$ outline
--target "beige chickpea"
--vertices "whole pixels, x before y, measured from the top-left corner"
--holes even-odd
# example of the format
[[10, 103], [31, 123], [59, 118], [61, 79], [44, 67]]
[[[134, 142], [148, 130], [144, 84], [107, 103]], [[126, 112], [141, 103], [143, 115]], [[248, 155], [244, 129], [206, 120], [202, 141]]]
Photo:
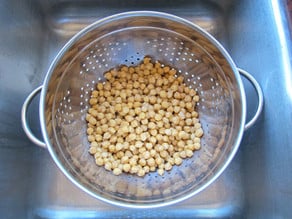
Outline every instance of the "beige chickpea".
[[136, 140], [136, 134], [134, 133], [130, 133], [127, 138], [128, 141], [130, 142]]
[[137, 164], [137, 159], [136, 159], [133, 157], [129, 159], [129, 164], [132, 166], [136, 166]]
[[89, 150], [89, 153], [94, 155], [95, 154], [97, 153], [97, 149], [98, 148], [94, 147], [91, 146]]
[[100, 81], [100, 83], [97, 83], [97, 90], [100, 90], [98, 91], [103, 90], [103, 85]]
[[192, 157], [193, 155], [193, 151], [189, 149], [187, 149], [186, 152], [186, 156], [188, 157]]
[[202, 137], [203, 133], [203, 132], [202, 128], [198, 128], [200, 129], [197, 129], [195, 133], [196, 137]]
[[160, 114], [155, 114], [154, 118], [157, 122], [158, 121], [162, 120], [162, 115]]
[[181, 165], [182, 161], [183, 161], [181, 157], [177, 157], [173, 159], [175, 160], [174, 161], [175, 165]]
[[95, 161], [98, 166], [103, 166], [104, 164], [104, 159], [100, 157], [98, 159], [97, 157]]
[[147, 162], [146, 161], [144, 158], [140, 158], [138, 162], [140, 164], [138, 165], [145, 166]]
[[152, 149], [153, 148], [153, 144], [149, 142], [145, 144], [145, 146], [147, 149], [148, 150]]
[[167, 109], [169, 106], [169, 105], [168, 101], [164, 100], [163, 102], [162, 100], [161, 106], [163, 109]]
[[159, 156], [160, 157], [156, 157], [155, 160], [156, 165], [159, 165], [163, 163], [163, 159]]
[[160, 176], [163, 176], [164, 174], [164, 169], [158, 169], [157, 171]]
[[88, 137], [87, 137], [89, 142], [94, 142], [95, 141], [95, 137], [92, 135], [88, 135]]
[[150, 136], [149, 140], [154, 146], [156, 144], [157, 140], [154, 136]]
[[105, 169], [108, 170], [112, 170], [112, 166], [111, 162], [106, 162], [104, 165]]
[[143, 141], [147, 141], [145, 140], [149, 137], [149, 133], [148, 132], [144, 132], [140, 134], [140, 139]]
[[92, 135], [94, 131], [95, 130], [91, 127], [90, 126], [87, 130], [87, 134], [90, 135]]
[[196, 102], [200, 101], [199, 100], [199, 96], [198, 95], [194, 95], [196, 96], [193, 96], [193, 100]]
[[145, 175], [145, 170], [141, 168], [141, 169], [138, 170], [137, 175], [141, 177]]
[[200, 143], [194, 143], [194, 148], [195, 150], [199, 150], [201, 147]]
[[139, 167], [137, 166], [131, 166], [130, 173], [134, 174], [138, 173], [139, 169]]
[[160, 156], [163, 158], [165, 158], [169, 155], [167, 151], [164, 150], [160, 152]]
[[115, 175], [119, 175], [123, 172], [122, 171], [121, 169], [116, 167], [116, 168], [113, 169], [113, 174]]
[[131, 165], [127, 163], [123, 165], [123, 171], [125, 172], [129, 172], [131, 169]]
[[168, 171], [172, 169], [172, 165], [168, 162], [167, 162], [164, 167], [164, 169]]

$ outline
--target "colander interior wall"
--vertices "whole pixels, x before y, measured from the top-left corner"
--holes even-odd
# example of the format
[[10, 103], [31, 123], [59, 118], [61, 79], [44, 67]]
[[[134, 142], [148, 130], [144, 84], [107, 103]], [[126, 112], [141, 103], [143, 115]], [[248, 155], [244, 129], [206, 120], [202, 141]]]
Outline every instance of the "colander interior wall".
[[[242, 95], [236, 75], [235, 66], [219, 45], [215, 46], [213, 40], [197, 27], [175, 17], [158, 14], [139, 13], [126, 16], [114, 16], [108, 19], [95, 23], [72, 39], [59, 54], [49, 71], [45, 83], [48, 87], [45, 91], [46, 98], [44, 103], [47, 132], [45, 136], [51, 154], [61, 169], [83, 189], [96, 197], [112, 202], [142, 205], [150, 205], [170, 202], [187, 197], [198, 192], [216, 178], [217, 176], [231, 159], [237, 149], [242, 132], [242, 125], [245, 119], [242, 110]], [[154, 172], [142, 177], [126, 174], [116, 176], [95, 164], [94, 159], [88, 152], [89, 144], [87, 140], [85, 115], [89, 106], [88, 101], [91, 93], [98, 81], [104, 81], [103, 73], [110, 69], [124, 64], [133, 65], [140, 63], [144, 56], [151, 56], [154, 60], [158, 60], [177, 69], [178, 73], [185, 77], [185, 83], [197, 91], [200, 97], [197, 108], [204, 133], [201, 150], [195, 152], [192, 158], [184, 160], [181, 166], [176, 166], [170, 171], [161, 176]]]

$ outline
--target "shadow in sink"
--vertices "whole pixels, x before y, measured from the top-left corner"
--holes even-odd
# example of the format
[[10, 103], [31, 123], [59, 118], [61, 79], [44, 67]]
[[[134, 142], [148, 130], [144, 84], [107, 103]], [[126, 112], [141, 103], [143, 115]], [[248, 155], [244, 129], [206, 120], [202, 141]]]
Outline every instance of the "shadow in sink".
[[219, 5], [217, 1], [192, 1], [188, 0], [172, 1], [163, 0], [158, 2], [153, 0], [147, 1], [140, 0], [130, 1], [132, 0], [118, 1], [114, 0], [104, 1], [100, 0], [96, 1], [60, 1], [56, 0], [51, 2], [45, 2], [36, 0], [43, 12], [43, 16], [42, 18], [46, 27], [48, 39], [45, 46], [48, 52], [44, 54], [43, 60], [47, 61], [47, 67], [64, 44], [75, 34], [83, 28], [92, 23], [102, 18], [121, 12], [137, 10], [148, 10], [159, 11], [173, 14], [187, 19], [195, 23], [213, 35], [223, 46], [227, 46], [227, 34], [225, 19], [225, 14], [231, 1], [229, 0], [221, 0]]
[[48, 26], [51, 32], [65, 38], [69, 37], [88, 25], [97, 20], [106, 16], [126, 11], [141, 10], [152, 10], [170, 13], [189, 19], [203, 28], [218, 38], [223, 39], [224, 32], [223, 14], [224, 16], [223, 9], [217, 4], [213, 3], [210, 1], [164, 1], [143, 1], [139, 0], [133, 1], [130, 0], [122, 1], [109, 0], [111, 1], [90, 1], [85, 3], [82, 1], [73, 1], [58, 3], [54, 4], [47, 12], [46, 19]]
[[36, 192], [34, 207], [32, 214], [34, 218], [111, 218], [211, 218], [236, 218], [241, 215], [243, 206], [243, 193], [241, 185], [239, 161], [237, 157], [221, 177], [205, 190], [194, 197], [180, 203], [173, 205], [156, 209], [130, 209], [113, 206], [97, 200], [86, 194], [73, 185], [56, 167], [52, 162], [50, 155], [42, 157], [44, 158], [41, 162], [41, 167], [38, 173], [38, 179], [41, 179]]

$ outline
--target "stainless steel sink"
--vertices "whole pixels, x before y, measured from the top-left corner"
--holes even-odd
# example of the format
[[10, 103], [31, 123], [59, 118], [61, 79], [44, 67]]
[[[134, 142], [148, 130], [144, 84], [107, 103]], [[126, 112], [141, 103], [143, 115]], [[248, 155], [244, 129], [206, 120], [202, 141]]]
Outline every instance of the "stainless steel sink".
[[[13, 0], [0, 3], [0, 137], [0, 210], [3, 218], [287, 218], [292, 216], [292, 109], [292, 82], [291, 59], [291, 40], [288, 27], [284, 1], [276, 0], [240, 0], [195, 1], [187, 0], [170, 1], [162, 0], [158, 1], [126, 0], [89, 1], [63, 0], [44, 1], [38, 0]], [[225, 172], [208, 188], [194, 197], [176, 205], [156, 209], [138, 210], [116, 207], [94, 199], [77, 188], [61, 173], [53, 162], [47, 150], [32, 144], [22, 131], [20, 119], [20, 110], [25, 97], [35, 88], [42, 83], [50, 63], [67, 40], [85, 26], [102, 17], [116, 13], [131, 10], [152, 10], [172, 13], [190, 20], [204, 28], [219, 40], [229, 52], [238, 66], [250, 72], [261, 84], [265, 98], [264, 110], [258, 122], [246, 132], [237, 155]], [[29, 121], [35, 133], [41, 137], [38, 116], [38, 100], [35, 100], [30, 108]], [[252, 86], [245, 82], [249, 119], [256, 109], [257, 99]]]

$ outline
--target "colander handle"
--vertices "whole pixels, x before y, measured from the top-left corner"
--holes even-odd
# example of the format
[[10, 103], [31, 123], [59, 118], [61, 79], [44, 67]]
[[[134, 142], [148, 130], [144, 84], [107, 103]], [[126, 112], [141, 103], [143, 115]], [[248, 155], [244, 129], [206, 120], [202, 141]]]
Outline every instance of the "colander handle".
[[34, 143], [41, 147], [46, 148], [46, 144], [42, 141], [37, 138], [32, 132], [27, 121], [27, 110], [31, 103], [34, 97], [42, 90], [43, 86], [39, 86], [39, 87], [32, 91], [29, 95], [25, 100], [22, 107], [21, 115], [22, 125], [23, 129], [30, 140]]
[[249, 73], [239, 68], [237, 68], [240, 74], [243, 76], [247, 79], [248, 79], [251, 84], [252, 84], [256, 91], [258, 98], [258, 106], [255, 115], [245, 124], [244, 129], [245, 130], [249, 129], [250, 127], [254, 125], [254, 124], [257, 120], [261, 113], [263, 108], [263, 93], [261, 88], [259, 84], [253, 76]]

